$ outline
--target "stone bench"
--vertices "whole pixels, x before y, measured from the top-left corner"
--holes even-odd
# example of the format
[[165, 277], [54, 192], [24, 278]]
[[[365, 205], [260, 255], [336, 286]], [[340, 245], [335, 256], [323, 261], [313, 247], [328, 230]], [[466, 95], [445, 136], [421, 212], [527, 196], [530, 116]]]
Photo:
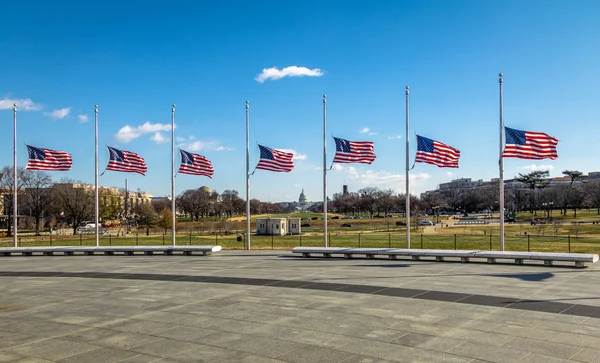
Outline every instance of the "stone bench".
[[0, 256], [11, 256], [15, 255], [28, 256], [38, 255], [51, 256], [57, 254], [70, 256], [75, 254], [82, 255], [137, 255], [135, 254], [148, 255], [158, 254], [171, 255], [177, 253], [188, 255], [196, 254], [209, 255], [215, 252], [221, 251], [221, 246], [97, 246], [78, 246], [68, 247], [70, 246], [60, 247], [10, 247], [0, 248]]
[[297, 247], [292, 250], [292, 253], [298, 253], [305, 257], [310, 257], [314, 254], [329, 258], [335, 255], [342, 255], [346, 258], [352, 258], [356, 255], [364, 255], [367, 259], [372, 259], [379, 255], [384, 256], [390, 259], [396, 259], [399, 257], [409, 257], [413, 260], [417, 261], [424, 257], [430, 257], [439, 262], [443, 262], [447, 258], [455, 258], [465, 263], [471, 261], [471, 259], [484, 259], [489, 263], [496, 263], [497, 260], [513, 260], [517, 264], [523, 264], [525, 260], [539, 260], [544, 261], [544, 265], [548, 266], [552, 266], [554, 261], [569, 262], [574, 262], [576, 267], [585, 267], [585, 263], [596, 263], [600, 257], [596, 254], [557, 253], [535, 252], [491, 251], [471, 250], [449, 250], [405, 249], [375, 248], [335, 248], [313, 247]]

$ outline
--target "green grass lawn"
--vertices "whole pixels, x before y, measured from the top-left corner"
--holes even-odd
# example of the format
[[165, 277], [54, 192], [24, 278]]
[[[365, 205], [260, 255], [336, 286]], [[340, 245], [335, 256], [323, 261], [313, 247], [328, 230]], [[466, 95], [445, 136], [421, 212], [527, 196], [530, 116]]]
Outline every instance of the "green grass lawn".
[[[510, 235], [507, 233], [505, 240], [505, 249], [516, 251], [535, 251], [558, 252], [590, 253], [600, 253], [600, 237], [581, 237], [525, 236]], [[440, 235], [412, 233], [411, 238], [411, 248], [440, 249], [455, 249], [499, 250], [499, 234], [462, 235]], [[329, 236], [329, 246], [337, 247], [406, 248], [405, 232], [339, 233], [331, 232]], [[253, 249], [290, 249], [297, 246], [323, 246], [323, 234], [312, 234], [299, 236], [251, 236], [251, 244]], [[176, 245], [219, 245], [226, 249], [242, 249], [246, 246], [244, 241], [237, 241], [237, 235], [214, 235], [182, 234], [177, 236]], [[21, 236], [19, 245], [23, 247], [34, 246], [90, 246], [94, 244], [94, 236], [63, 236], [59, 238], [53, 237], [52, 242], [48, 236], [40, 237]], [[130, 234], [124, 237], [104, 236], [100, 237], [100, 244], [104, 246], [113, 245], [171, 245], [171, 235], [160, 235], [150, 236]], [[0, 243], [1, 247], [11, 247], [13, 242], [9, 239], [3, 239]]]

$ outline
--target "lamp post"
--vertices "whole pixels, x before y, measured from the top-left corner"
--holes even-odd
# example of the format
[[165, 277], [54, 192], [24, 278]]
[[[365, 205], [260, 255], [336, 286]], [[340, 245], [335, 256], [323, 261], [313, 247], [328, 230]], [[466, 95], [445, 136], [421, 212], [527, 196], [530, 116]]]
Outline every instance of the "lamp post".
[[548, 203], [544, 202], [543, 201], [542, 205], [544, 208], [545, 210], [546, 208], [546, 213], [545, 213], [548, 218], [549, 218], [549, 212]]
[[549, 204], [549, 213], [548, 215], [550, 220], [552, 220], [552, 216], [551, 215], [553, 207], [553, 202], [551, 201], [547, 204]]
[[436, 211], [434, 212], [435, 214], [436, 220], [436, 224], [439, 224], [439, 208], [441, 207], [437, 206], [433, 206], [432, 209], [432, 210]]

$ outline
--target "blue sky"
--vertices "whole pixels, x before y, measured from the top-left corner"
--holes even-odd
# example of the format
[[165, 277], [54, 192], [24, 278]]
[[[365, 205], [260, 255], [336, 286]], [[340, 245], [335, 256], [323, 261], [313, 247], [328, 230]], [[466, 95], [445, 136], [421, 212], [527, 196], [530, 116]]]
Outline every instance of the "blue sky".
[[[544, 132], [560, 138], [558, 160], [533, 161], [506, 159], [505, 177], [544, 167], [557, 177], [564, 168], [600, 172], [597, 151], [600, 47], [599, 1], [389, 1], [348, 3], [305, 1], [288, 4], [274, 1], [244, 2], [141, 1], [65, 2], [22, 1], [3, 4], [0, 68], [4, 70], [0, 90], [0, 115], [5, 125], [0, 144], [0, 165], [12, 165], [12, 101], [18, 101], [18, 146], [20, 167], [26, 165], [26, 144], [67, 151], [73, 155], [73, 169], [52, 175], [57, 180], [63, 177], [94, 183], [94, 104], [99, 104], [101, 170], [109, 160], [104, 144], [137, 152], [147, 160], [148, 175], [108, 172], [100, 178], [100, 185], [122, 186], [126, 177], [130, 186], [160, 196], [170, 194], [170, 104], [176, 103], [176, 137], [179, 147], [207, 156], [216, 170], [213, 178], [178, 175], [175, 193], [204, 185], [216, 190], [235, 189], [245, 195], [245, 101], [250, 100], [251, 165], [258, 162], [258, 144], [297, 151], [296, 168], [288, 174], [257, 171], [251, 178], [251, 196], [268, 201], [293, 201], [304, 187], [309, 200], [322, 200], [322, 94], [328, 95], [328, 161], [333, 160], [333, 136], [359, 141], [374, 141], [377, 160], [371, 165], [344, 165], [329, 172], [329, 196], [347, 184], [352, 191], [368, 186], [405, 190], [405, 123], [404, 86], [410, 85], [411, 156], [414, 161], [415, 132], [461, 149], [460, 169], [443, 169], [420, 163], [412, 170], [412, 193], [419, 193], [458, 177], [490, 179], [498, 176], [498, 72], [504, 72], [504, 117], [507, 127]], [[306, 67], [311, 75], [257, 81], [263, 69], [294, 67]]]

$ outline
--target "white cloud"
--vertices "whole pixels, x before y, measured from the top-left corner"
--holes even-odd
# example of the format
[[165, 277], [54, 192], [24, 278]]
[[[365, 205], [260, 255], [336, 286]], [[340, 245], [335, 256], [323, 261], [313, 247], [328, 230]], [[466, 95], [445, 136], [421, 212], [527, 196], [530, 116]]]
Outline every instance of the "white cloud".
[[369, 127], [365, 127], [359, 131], [361, 132], [359, 133], [367, 134], [371, 136], [376, 135], [378, 135], [378, 133], [374, 132], [373, 133]]
[[[382, 171], [375, 171], [369, 170], [365, 171], [361, 171], [352, 166], [342, 166], [338, 164], [334, 164], [333, 169], [341, 171], [347, 174], [349, 178], [364, 186], [373, 186], [381, 188], [390, 188], [399, 192], [403, 192], [406, 178], [404, 174], [396, 174], [381, 170]], [[410, 175], [411, 184], [413, 187], [421, 181], [431, 178], [431, 175], [426, 173], [414, 173]]]
[[305, 160], [307, 159], [307, 155], [298, 153], [296, 150], [292, 149], [277, 149], [284, 152], [291, 153], [294, 155], [292, 159], [293, 160]]
[[234, 151], [236, 148], [219, 145], [216, 141], [202, 141], [198, 140], [193, 136], [189, 136], [187, 139], [182, 137], [176, 138], [179, 147], [188, 151], [201, 151], [205, 150], [220, 151]]
[[206, 149], [206, 143], [199, 141], [189, 143], [185, 144], [178, 145], [181, 147], [187, 150], [188, 151], [201, 151]]
[[179, 137], [179, 136], [174, 139], [178, 142], [185, 142], [186, 140], [187, 139], [183, 137]]
[[448, 171], [447, 173], [446, 171], [446, 175], [450, 177], [451, 175], [452, 177], [453, 173]]
[[541, 164], [539, 165], [535, 164], [531, 164], [523, 167], [521, 168], [524, 169], [532, 171], [550, 171], [554, 169], [554, 167], [553, 165], [545, 164]]
[[88, 116], [85, 114], [80, 114], [77, 116], [79, 121], [82, 123], [88, 122], [89, 120]]
[[63, 108], [61, 109], [54, 110], [51, 112], [45, 112], [44, 115], [50, 117], [54, 119], [62, 119], [67, 116], [70, 112], [71, 108]]
[[160, 123], [152, 124], [147, 122], [143, 124], [136, 127], [134, 127], [127, 125], [123, 127], [114, 135], [115, 139], [119, 142], [126, 143], [131, 141], [145, 134], [154, 133], [162, 131], [171, 131], [171, 124], [158, 124]]
[[169, 141], [170, 139], [165, 137], [161, 132], [155, 132], [151, 137], [150, 139], [158, 144], [164, 143]]
[[319, 68], [310, 69], [305, 67], [291, 66], [284, 68], [280, 70], [276, 67], [268, 68], [264, 68], [262, 71], [255, 79], [257, 82], [262, 83], [267, 80], [277, 80], [286, 77], [300, 77], [304, 76], [313, 77], [318, 77], [324, 74]]
[[31, 99], [13, 99], [5, 98], [0, 100], [0, 110], [7, 110], [12, 109], [14, 104], [16, 104], [18, 110], [31, 111], [36, 111], [42, 109], [42, 106], [33, 102]]
[[394, 136], [389, 136], [386, 138], [392, 140], [395, 139], [401, 139], [401, 135], [396, 135]]
[[218, 146], [213, 149], [215, 151], [232, 151], [236, 149], [231, 147]]

